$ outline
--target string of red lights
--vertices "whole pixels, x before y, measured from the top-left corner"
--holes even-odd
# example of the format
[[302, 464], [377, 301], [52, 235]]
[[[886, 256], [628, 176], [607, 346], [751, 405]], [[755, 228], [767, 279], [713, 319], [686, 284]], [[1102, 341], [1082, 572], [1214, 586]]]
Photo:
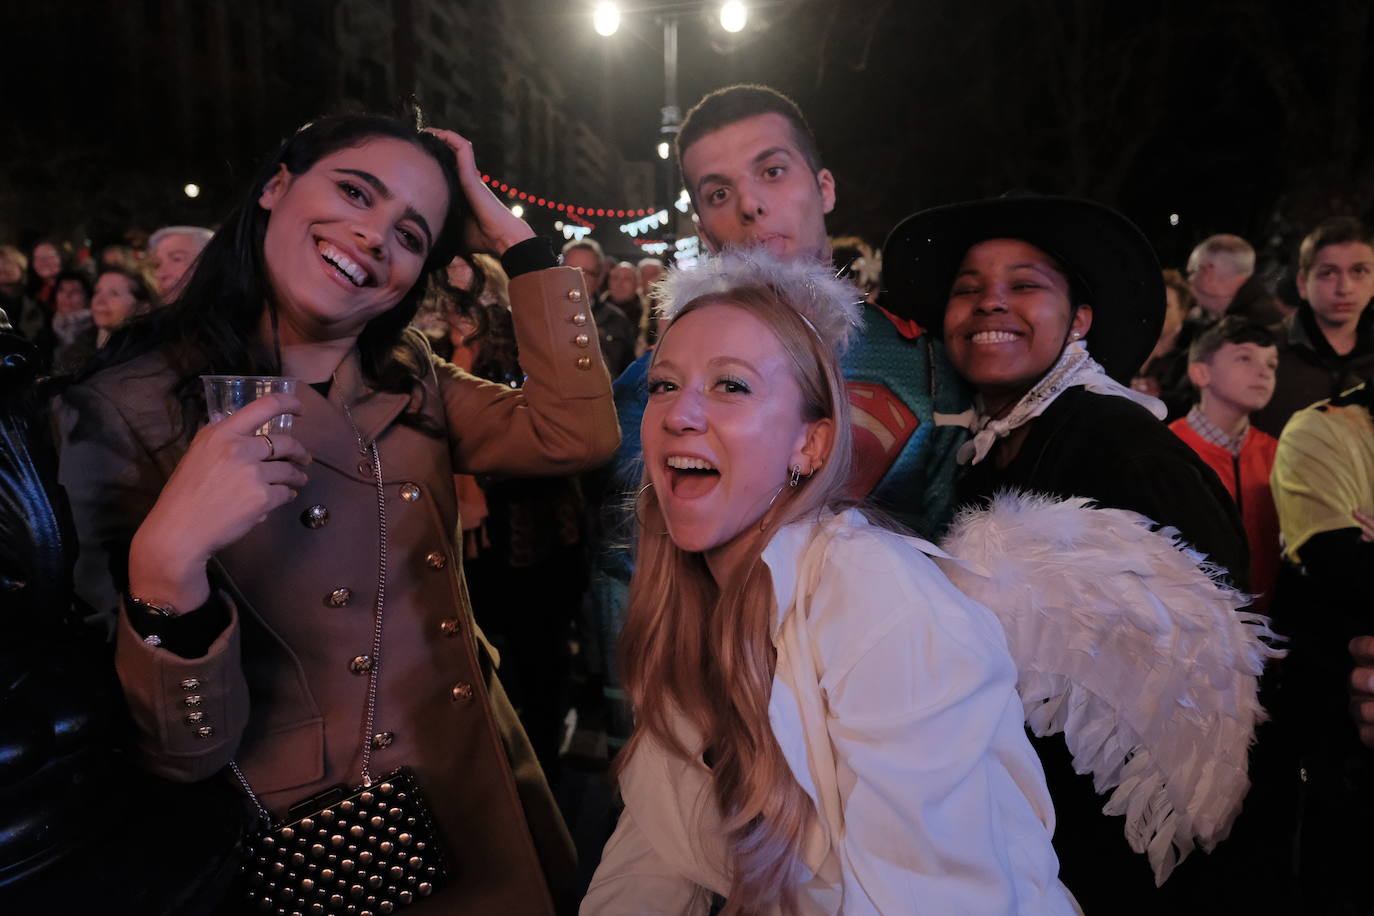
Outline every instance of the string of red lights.
[[658, 208], [648, 208], [628, 209], [579, 206], [568, 203], [545, 198], [500, 181], [487, 174], [482, 174], [482, 180], [494, 190], [520, 201], [542, 207], [565, 214], [581, 225], [588, 225], [584, 219], [589, 217], [616, 218], [646, 217]]

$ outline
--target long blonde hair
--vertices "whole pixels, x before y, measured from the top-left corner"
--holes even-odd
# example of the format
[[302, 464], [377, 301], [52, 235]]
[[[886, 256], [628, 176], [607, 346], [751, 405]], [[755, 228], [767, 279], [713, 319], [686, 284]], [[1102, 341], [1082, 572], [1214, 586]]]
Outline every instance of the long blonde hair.
[[776, 902], [790, 909], [794, 903], [801, 840], [809, 820], [815, 816], [811, 801], [794, 776], [771, 729], [768, 712], [776, 659], [771, 637], [776, 612], [771, 575], [760, 554], [779, 528], [793, 521], [844, 507], [852, 444], [847, 396], [836, 350], [770, 286], [751, 286], [698, 297], [679, 310], [673, 320], [707, 305], [728, 304], [748, 310], [771, 328], [789, 356], [802, 396], [804, 422], [828, 418], [835, 422], [831, 450], [820, 469], [795, 488], [785, 485], [762, 519], [742, 536], [751, 539], [746, 560], [732, 580], [716, 585], [701, 554], [684, 552], [662, 533], [667, 528], [652, 486], [639, 499], [640, 535], [620, 648], [625, 684], [636, 715], [636, 731], [616, 762], [624, 768], [643, 742], [652, 739], [685, 758], [694, 753], [679, 741], [670, 723], [676, 714], [686, 718], [712, 756], [712, 790], [723, 821], [732, 880], [726, 913], [748, 913]]

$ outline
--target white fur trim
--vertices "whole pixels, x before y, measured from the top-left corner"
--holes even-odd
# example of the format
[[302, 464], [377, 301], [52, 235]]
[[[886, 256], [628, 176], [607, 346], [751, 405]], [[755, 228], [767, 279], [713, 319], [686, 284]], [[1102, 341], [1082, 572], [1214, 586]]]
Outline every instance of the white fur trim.
[[689, 268], [671, 270], [654, 286], [655, 298], [661, 303], [660, 314], [671, 319], [686, 304], [704, 295], [727, 293], [731, 290], [750, 287], [769, 287], [801, 315], [824, 340], [843, 353], [853, 332], [863, 327], [861, 305], [864, 296], [853, 284], [836, 276], [830, 267], [812, 259], [781, 260], [765, 249], [728, 247], [720, 253], [702, 258]]

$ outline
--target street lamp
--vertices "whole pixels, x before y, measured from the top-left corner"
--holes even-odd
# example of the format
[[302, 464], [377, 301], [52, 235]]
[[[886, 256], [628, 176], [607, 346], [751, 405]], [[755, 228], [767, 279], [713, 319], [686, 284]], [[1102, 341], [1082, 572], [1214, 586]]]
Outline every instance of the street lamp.
[[747, 22], [748, 12], [743, 2], [739, 0], [729, 0], [721, 6], [719, 17], [721, 25], [727, 32], [736, 33], [742, 31]]
[[605, 37], [609, 37], [617, 32], [620, 20], [620, 14], [617, 6], [610, 2], [602, 2], [595, 7], [593, 15], [593, 22], [596, 32]]
[[[700, 7], [698, 2], [688, 3], [683, 0], [672, 0], [647, 12], [653, 12], [663, 29], [664, 103], [660, 110], [659, 141], [656, 148], [659, 158], [665, 161], [670, 158], [674, 139], [678, 133], [682, 119], [677, 99], [678, 79], [678, 24], [681, 17]], [[742, 0], [726, 0], [719, 9], [720, 24], [727, 32], [736, 33], [746, 28], [749, 11]], [[620, 12], [613, 2], [601, 2], [594, 8], [593, 23], [599, 35], [612, 36], [618, 29]], [[672, 189], [675, 181], [670, 168], [661, 170], [667, 192], [665, 196], [656, 198], [670, 202], [661, 208], [667, 212], [673, 205]]]
[[183, 191], [186, 197], [194, 199], [200, 195], [201, 189], [196, 183], [189, 183], [184, 186]]

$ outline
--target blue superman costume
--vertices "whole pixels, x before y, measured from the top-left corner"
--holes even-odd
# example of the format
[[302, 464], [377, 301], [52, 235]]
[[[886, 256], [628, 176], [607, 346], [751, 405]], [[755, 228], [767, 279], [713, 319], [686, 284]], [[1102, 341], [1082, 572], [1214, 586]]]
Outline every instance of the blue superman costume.
[[[966, 439], [972, 400], [967, 386], [950, 365], [943, 346], [912, 321], [897, 318], [879, 307], [863, 305], [865, 328], [842, 359], [854, 421], [854, 491], [866, 494], [870, 504], [886, 512], [924, 538], [936, 541], [950, 522], [954, 508], [955, 453]], [[605, 669], [605, 690], [613, 708], [608, 738], [616, 748], [630, 735], [630, 721], [620, 688], [614, 647], [623, 624], [628, 586], [633, 568], [631, 548], [635, 535], [632, 499], [642, 484], [641, 421], [647, 399], [647, 373], [652, 353], [646, 353], [629, 366], [613, 385], [622, 443], [612, 462], [603, 511], [603, 534], [592, 575], [591, 596], [598, 618]]]

